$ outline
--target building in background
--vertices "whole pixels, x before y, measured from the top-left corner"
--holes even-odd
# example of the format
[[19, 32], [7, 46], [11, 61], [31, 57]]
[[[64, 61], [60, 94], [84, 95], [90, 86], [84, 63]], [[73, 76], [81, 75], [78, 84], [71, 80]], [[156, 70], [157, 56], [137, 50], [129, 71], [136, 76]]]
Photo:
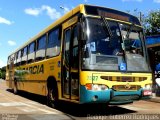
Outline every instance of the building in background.
[[155, 35], [157, 36], [147, 36], [146, 38], [146, 42], [148, 50], [150, 62], [151, 68], [153, 72], [153, 76], [154, 80], [153, 83], [154, 91], [158, 97], [159, 95], [160, 97], [160, 35]]

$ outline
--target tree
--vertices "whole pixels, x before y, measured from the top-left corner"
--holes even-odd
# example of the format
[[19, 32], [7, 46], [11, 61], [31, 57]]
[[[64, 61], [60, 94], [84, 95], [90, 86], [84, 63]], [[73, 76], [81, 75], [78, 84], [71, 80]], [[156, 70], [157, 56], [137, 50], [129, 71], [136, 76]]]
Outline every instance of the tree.
[[0, 68], [0, 78], [5, 79], [6, 73], [6, 67], [2, 67], [4, 68]]
[[5, 66], [1, 68], [2, 71], [6, 71], [6, 66]]
[[144, 29], [146, 36], [155, 35], [160, 34], [160, 10], [151, 11], [147, 14], [144, 14], [137, 9], [132, 10], [134, 11], [127, 11], [128, 13], [133, 14], [133, 15], [138, 17], [141, 22], [142, 25]]
[[0, 68], [0, 80], [2, 77], [2, 72]]
[[6, 76], [6, 72], [2, 72], [2, 79], [4, 79], [5, 81]]
[[160, 33], [160, 10], [156, 10], [158, 11], [151, 11], [145, 19], [145, 22], [144, 27], [146, 35], [156, 35]]
[[127, 10], [126, 12], [135, 16], [140, 20], [141, 25], [145, 28], [146, 22], [145, 23], [146, 19], [146, 15], [144, 14], [136, 8], [137, 9], [131, 10], [133, 11]]

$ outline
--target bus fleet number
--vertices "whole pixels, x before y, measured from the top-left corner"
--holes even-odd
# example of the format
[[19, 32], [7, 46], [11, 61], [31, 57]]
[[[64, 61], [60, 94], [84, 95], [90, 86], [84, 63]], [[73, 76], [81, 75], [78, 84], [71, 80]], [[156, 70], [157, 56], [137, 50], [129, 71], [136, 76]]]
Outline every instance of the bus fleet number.
[[96, 81], [98, 80], [98, 76], [89, 76], [88, 75], [87, 80], [91, 80]]

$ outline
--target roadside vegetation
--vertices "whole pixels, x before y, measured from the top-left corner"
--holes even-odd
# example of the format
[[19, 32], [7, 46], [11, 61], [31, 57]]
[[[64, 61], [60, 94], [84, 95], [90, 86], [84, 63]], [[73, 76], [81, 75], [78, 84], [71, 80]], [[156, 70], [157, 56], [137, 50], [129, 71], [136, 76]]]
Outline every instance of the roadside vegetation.
[[5, 79], [6, 73], [6, 67], [2, 67], [1, 69], [0, 67], [0, 79]]
[[137, 9], [136, 9], [132, 11], [130, 11], [128, 10], [127, 12], [134, 15], [135, 16], [137, 16], [141, 22], [142, 26], [143, 24], [144, 31], [147, 37], [148, 36], [160, 35], [160, 9], [158, 10], [154, 10], [150, 11], [146, 14], [145, 12], [145, 14], [141, 12]]

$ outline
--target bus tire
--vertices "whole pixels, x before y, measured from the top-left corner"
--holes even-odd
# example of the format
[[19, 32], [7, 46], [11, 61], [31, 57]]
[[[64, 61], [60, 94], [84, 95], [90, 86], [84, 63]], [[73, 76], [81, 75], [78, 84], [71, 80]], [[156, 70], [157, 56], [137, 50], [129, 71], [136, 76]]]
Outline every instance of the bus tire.
[[49, 85], [48, 85], [47, 89], [48, 87], [47, 101], [47, 105], [53, 108], [56, 108], [57, 107], [58, 99], [58, 90], [57, 85], [54, 84], [53, 86]]
[[16, 95], [18, 92], [17, 85], [17, 81], [15, 79], [14, 82], [13, 93]]

